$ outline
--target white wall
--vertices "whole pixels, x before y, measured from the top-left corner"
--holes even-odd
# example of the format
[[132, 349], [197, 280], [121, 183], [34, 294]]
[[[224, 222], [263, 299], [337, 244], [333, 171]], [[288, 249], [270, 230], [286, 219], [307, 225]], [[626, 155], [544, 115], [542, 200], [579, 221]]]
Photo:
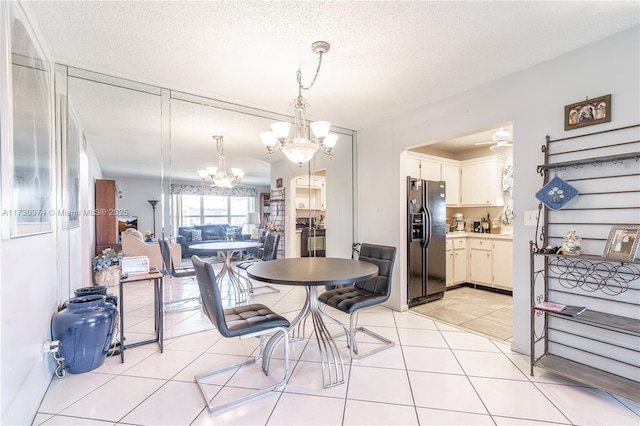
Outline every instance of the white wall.
[[[333, 159], [318, 151], [312, 161], [311, 170], [326, 170], [326, 203], [327, 207], [326, 222], [326, 256], [347, 258], [351, 257], [351, 247], [354, 240], [353, 233], [352, 201], [353, 195], [351, 190], [353, 181], [352, 172], [352, 136], [340, 134], [337, 144], [333, 151]], [[300, 167], [286, 159], [280, 152], [272, 154], [282, 156], [282, 160], [272, 164], [271, 173], [272, 188], [276, 189], [276, 180], [282, 178], [285, 189], [286, 206], [289, 206], [285, 219], [286, 232], [285, 257], [291, 257], [295, 246], [295, 189], [291, 187], [291, 180], [296, 176], [308, 173], [309, 165], [305, 164]]]
[[[51, 379], [53, 370], [53, 361], [51, 357], [40, 358], [42, 342], [50, 339], [50, 327], [52, 315], [56, 311], [58, 295], [58, 281], [57, 222], [54, 216], [51, 221], [53, 232], [10, 239], [3, 233], [0, 246], [0, 311], [2, 320], [0, 331], [0, 355], [1, 407], [0, 424], [30, 424]], [[9, 65], [7, 32], [9, 28], [5, 26], [8, 8], [17, 6], [6, 2], [0, 2], [0, 73], [0, 138], [2, 163], [0, 172], [4, 181], [10, 174], [9, 149], [10, 107], [8, 76]], [[54, 182], [59, 171], [53, 158], [51, 164]], [[1, 209], [11, 209], [4, 192]], [[51, 195], [51, 208], [57, 208], [55, 190]], [[2, 216], [2, 228], [7, 225], [9, 218]], [[62, 260], [68, 265], [67, 255]], [[57, 151], [52, 149], [52, 159]], [[46, 55], [48, 51], [45, 45], [43, 49]]]
[[[536, 172], [536, 165], [544, 162], [540, 149], [547, 135], [557, 138], [638, 123], [640, 115], [640, 27], [636, 26], [619, 34], [486, 85], [412, 111], [396, 119], [359, 131], [358, 179], [359, 229], [360, 239], [397, 246], [399, 250], [393, 280], [394, 289], [389, 305], [395, 309], [406, 309], [406, 277], [399, 273], [401, 264], [406, 262], [406, 243], [404, 239], [404, 181], [400, 155], [406, 148], [471, 133], [510, 121], [514, 127], [514, 209], [515, 213], [514, 234], [514, 334], [513, 349], [528, 353], [529, 305], [528, 295], [529, 273], [528, 241], [534, 238], [534, 229], [523, 225], [523, 211], [538, 209], [534, 194], [542, 185], [542, 179]], [[612, 122], [565, 132], [563, 125], [564, 106], [588, 97], [592, 98], [612, 93]]]

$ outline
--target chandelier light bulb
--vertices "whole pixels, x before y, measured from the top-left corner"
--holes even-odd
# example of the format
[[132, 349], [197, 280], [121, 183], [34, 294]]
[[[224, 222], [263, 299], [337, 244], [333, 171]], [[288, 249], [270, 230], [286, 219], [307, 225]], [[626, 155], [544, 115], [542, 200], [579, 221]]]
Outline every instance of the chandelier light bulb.
[[275, 133], [272, 131], [267, 131], [260, 133], [260, 137], [263, 143], [270, 153], [274, 151], [278, 142]]
[[289, 134], [291, 126], [291, 123], [287, 122], [275, 122], [277, 123], [272, 123], [270, 127], [278, 140], [283, 140], [287, 138]]
[[324, 144], [327, 152], [329, 152], [334, 148], [336, 144], [338, 139], [338, 135], [334, 134], [328, 134], [324, 139]]
[[310, 127], [315, 137], [319, 140], [323, 140], [329, 133], [331, 125], [330, 121], [316, 121], [318, 122], [310, 123]]

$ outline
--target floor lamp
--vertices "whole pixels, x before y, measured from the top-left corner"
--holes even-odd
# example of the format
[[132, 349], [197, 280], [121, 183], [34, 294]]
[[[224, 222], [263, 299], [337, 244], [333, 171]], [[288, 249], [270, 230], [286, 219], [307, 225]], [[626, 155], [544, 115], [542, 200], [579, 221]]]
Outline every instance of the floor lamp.
[[147, 201], [151, 204], [153, 211], [153, 232], [154, 238], [156, 235], [156, 206], [159, 201], [160, 200], [152, 199]]

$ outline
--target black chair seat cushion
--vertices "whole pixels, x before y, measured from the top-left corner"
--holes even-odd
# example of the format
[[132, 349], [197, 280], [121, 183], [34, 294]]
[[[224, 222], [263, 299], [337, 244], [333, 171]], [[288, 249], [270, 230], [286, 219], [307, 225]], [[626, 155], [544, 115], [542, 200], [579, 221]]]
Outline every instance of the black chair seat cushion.
[[283, 327], [287, 328], [291, 325], [287, 319], [275, 313], [269, 308], [262, 304], [252, 304], [248, 305], [238, 306], [231, 308], [224, 309], [224, 316], [228, 331], [227, 337], [233, 337], [265, 330], [270, 328]]
[[350, 314], [356, 310], [361, 309], [384, 302], [389, 296], [384, 294], [375, 293], [354, 285], [350, 286], [327, 291], [321, 294], [318, 298], [319, 301], [343, 312]]

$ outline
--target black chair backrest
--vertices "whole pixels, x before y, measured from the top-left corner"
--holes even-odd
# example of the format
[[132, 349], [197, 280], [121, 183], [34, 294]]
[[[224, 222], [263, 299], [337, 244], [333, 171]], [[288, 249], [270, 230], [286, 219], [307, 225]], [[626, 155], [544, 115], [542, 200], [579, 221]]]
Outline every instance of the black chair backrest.
[[159, 244], [164, 267], [163, 274], [173, 274], [174, 268], [172, 261], [169, 244], [166, 240], [162, 239], [158, 239]]
[[276, 259], [277, 253], [277, 249], [279, 242], [280, 234], [274, 233], [269, 233], [266, 238], [264, 246], [262, 260], [264, 261], [268, 261]]
[[396, 247], [369, 244], [363, 243], [360, 248], [359, 261], [366, 261], [377, 265], [379, 269], [379, 274], [375, 277], [365, 281], [355, 283], [355, 286], [377, 294], [386, 296], [384, 300], [389, 299], [392, 281], [392, 274], [396, 251]]
[[202, 301], [202, 307], [205, 314], [221, 334], [225, 337], [230, 337], [230, 333], [225, 320], [224, 310], [221, 296], [219, 288], [217, 284], [215, 273], [211, 264], [200, 259], [198, 256], [194, 255], [192, 261], [194, 267]]

